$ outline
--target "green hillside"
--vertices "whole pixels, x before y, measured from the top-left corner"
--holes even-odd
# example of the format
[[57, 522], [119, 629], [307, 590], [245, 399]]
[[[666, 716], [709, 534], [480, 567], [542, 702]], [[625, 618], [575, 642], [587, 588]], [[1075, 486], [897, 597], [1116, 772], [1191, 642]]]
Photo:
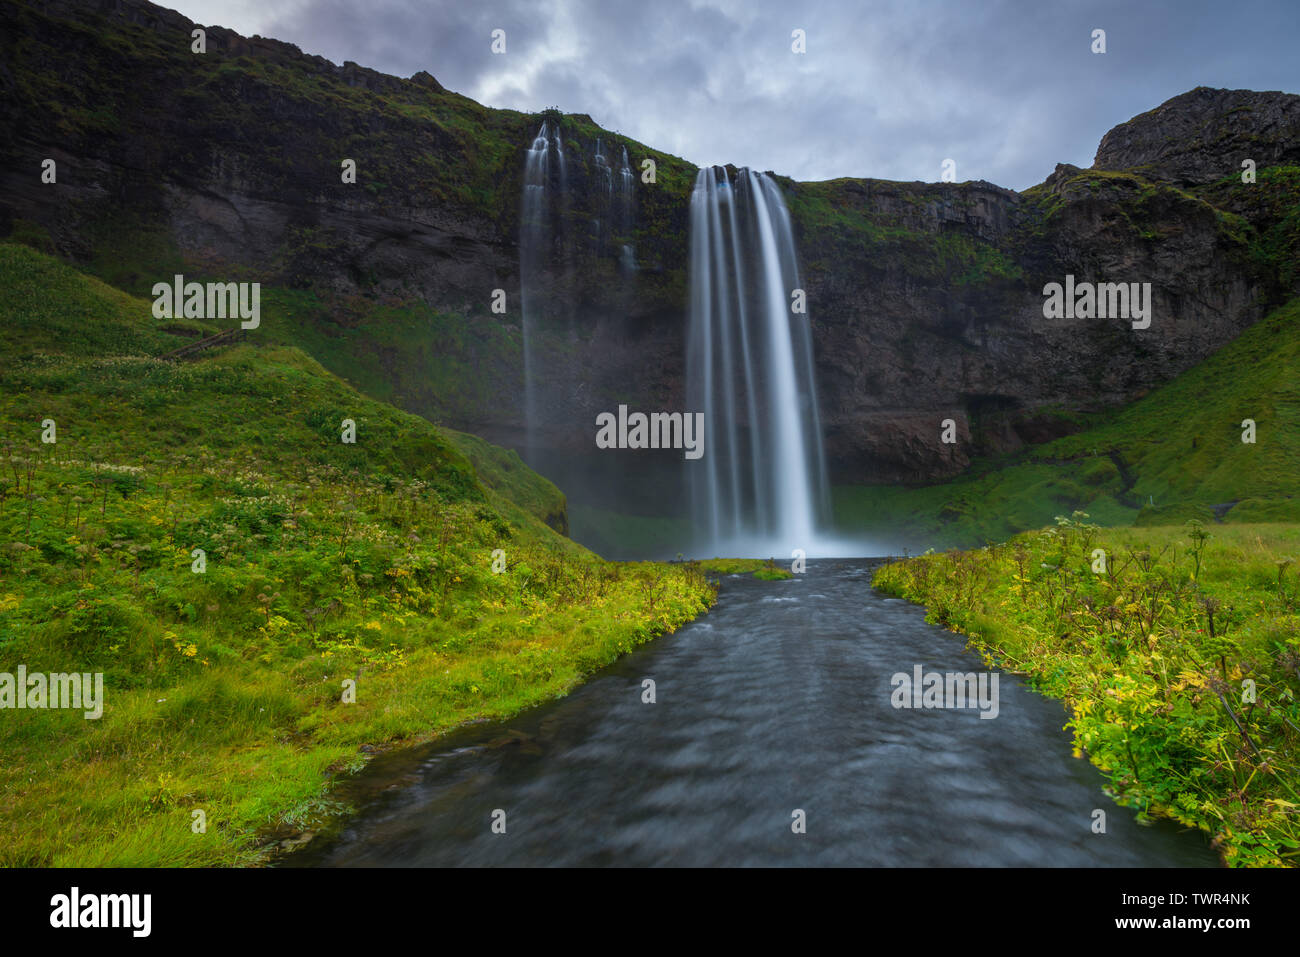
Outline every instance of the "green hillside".
[[[975, 464], [968, 476], [947, 484], [921, 487], [843, 487], [835, 490], [836, 517], [840, 526], [923, 547], [980, 544], [1051, 523], [1055, 516], [1082, 509], [1100, 524], [1178, 524], [1192, 517], [1229, 522], [1300, 521], [1300, 483], [1295, 466], [1300, 460], [1300, 299], [1270, 314], [1204, 362], [1117, 413], [1101, 419], [1079, 433], [1024, 451], [1017, 456]], [[1255, 443], [1242, 442], [1245, 419], [1255, 421]]]
[[[327, 783], [391, 743], [432, 736], [470, 720], [509, 714], [571, 688], [581, 677], [638, 643], [687, 621], [709, 605], [714, 592], [698, 567], [609, 564], [547, 527], [564, 522], [563, 496], [507, 452], [365, 397], [295, 347], [259, 346], [256, 331], [244, 343], [176, 363], [156, 358], [210, 330], [200, 324], [153, 319], [149, 302], [126, 295], [25, 246], [0, 245], [0, 456], [0, 672], [103, 672], [105, 705], [98, 721], [70, 709], [10, 711], [0, 726], [0, 863], [7, 865], [175, 865], [252, 863], [275, 849], [274, 839], [336, 819]], [[341, 442], [345, 418], [355, 422], [355, 444]], [[344, 678], [355, 682], [355, 703], [344, 702]], [[207, 830], [195, 833], [196, 811], [202, 811]]]

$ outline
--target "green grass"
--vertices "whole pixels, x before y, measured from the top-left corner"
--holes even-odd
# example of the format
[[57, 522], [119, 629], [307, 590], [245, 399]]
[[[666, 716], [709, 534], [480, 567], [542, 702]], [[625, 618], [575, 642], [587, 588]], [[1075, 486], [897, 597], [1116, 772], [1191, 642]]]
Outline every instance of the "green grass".
[[1300, 598], [1295, 561], [1300, 555], [1300, 525], [1179, 526], [1103, 530], [1077, 515], [1045, 530], [1021, 534], [1008, 543], [965, 552], [932, 553], [881, 567], [873, 582], [881, 590], [927, 605], [928, 620], [964, 633], [989, 664], [1027, 676], [1032, 685], [1067, 704], [1078, 757], [1084, 754], [1107, 775], [1118, 798], [1148, 816], [1167, 817], [1207, 831], [1229, 866], [1295, 866], [1300, 850]]
[[264, 285], [262, 306], [266, 340], [298, 346], [368, 395], [437, 420], [482, 421], [489, 410], [500, 409], [499, 419], [506, 421], [514, 407], [514, 396], [501, 394], [502, 383], [523, 381], [522, 341], [519, 326], [507, 316], [443, 314], [418, 301], [388, 304], [360, 297], [321, 296], [314, 292]]
[[29, 356], [35, 353], [66, 352], [88, 354], [151, 355], [165, 352], [189, 341], [191, 337], [168, 334], [164, 329], [189, 330], [193, 336], [207, 335], [217, 329], [197, 320], [175, 319], [160, 324], [152, 318], [150, 305], [72, 269], [51, 257], [23, 245], [0, 242], [0, 273], [4, 278], [5, 295], [0, 303], [0, 351], [7, 357]]
[[562, 534], [567, 534], [567, 504], [564, 494], [550, 481], [529, 469], [515, 451], [495, 446], [476, 436], [444, 428], [443, 432], [469, 460], [475, 468], [488, 495], [495, 498], [494, 505], [507, 517], [516, 518], [515, 508]]
[[774, 559], [727, 559], [716, 558], [702, 561], [699, 564], [703, 571], [721, 574], [752, 574], [754, 578], [767, 581], [778, 581], [790, 579], [794, 577], [790, 571], [777, 566]]
[[[1131, 493], [1142, 502], [1219, 504], [1246, 498], [1287, 499], [1298, 493], [1295, 465], [1300, 455], [1300, 300], [1296, 300], [1259, 321], [1234, 341], [1197, 366], [1121, 412], [1104, 425], [1039, 448], [1034, 457], [1040, 460], [1112, 452], [1120, 454], [1136, 477]], [[1252, 445], [1242, 441], [1244, 419], [1256, 422], [1256, 440]]]
[[[0, 863], [7, 865], [230, 865], [263, 861], [275, 835], [319, 826], [342, 810], [329, 797], [331, 779], [364, 763], [360, 750], [428, 739], [474, 719], [501, 717], [568, 691], [593, 669], [708, 608], [715, 591], [697, 565], [610, 564], [547, 527], [565, 517], [561, 493], [507, 452], [365, 397], [295, 347], [240, 345], [177, 364], [152, 357], [188, 339], [165, 332], [145, 300], [131, 298], [30, 249], [0, 244], [0, 328], [6, 359], [0, 370], [0, 671], [102, 672], [107, 701], [99, 721], [65, 710], [10, 711], [0, 726]], [[356, 423], [356, 444], [340, 442], [345, 417]], [[40, 441], [45, 418], [56, 421], [57, 443]], [[206, 813], [206, 833], [191, 830], [195, 810]], [[344, 679], [355, 681], [356, 703], [344, 702]]]

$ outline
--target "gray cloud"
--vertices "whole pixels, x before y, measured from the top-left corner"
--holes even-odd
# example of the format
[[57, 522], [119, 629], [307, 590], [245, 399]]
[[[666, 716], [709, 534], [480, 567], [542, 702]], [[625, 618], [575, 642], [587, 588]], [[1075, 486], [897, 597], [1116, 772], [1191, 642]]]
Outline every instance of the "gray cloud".
[[[255, 5], [249, 0], [183, 0], [175, 6], [196, 20], [276, 37], [338, 62], [349, 60], [403, 77], [425, 69], [447, 86], [492, 106], [534, 111], [551, 106], [592, 115], [599, 123], [698, 164], [735, 162], [811, 180], [848, 176], [937, 181], [943, 159], [954, 158], [959, 179], [983, 179], [1019, 189], [1039, 182], [1061, 161], [1089, 166], [1098, 141], [1109, 128], [1197, 85], [1295, 90], [1294, 51], [1299, 40], [1292, 0], [1240, 0], [1228, 6], [1203, 0], [1136, 4], [1130, 0], [960, 3], [919, 0], [790, 3], [786, 0], [657, 0], [311, 0]], [[807, 31], [807, 54], [792, 54], [790, 34], [795, 27]], [[491, 30], [507, 30], [507, 55], [490, 53]], [[1090, 53], [1092, 29], [1107, 30], [1107, 54]]]

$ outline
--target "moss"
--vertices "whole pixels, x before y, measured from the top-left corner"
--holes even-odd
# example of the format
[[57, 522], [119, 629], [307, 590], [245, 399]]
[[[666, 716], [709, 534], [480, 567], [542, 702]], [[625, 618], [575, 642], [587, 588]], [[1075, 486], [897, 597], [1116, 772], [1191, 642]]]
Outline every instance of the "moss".
[[1080, 479], [1085, 485], [1096, 486], [1107, 485], [1120, 480], [1120, 474], [1118, 468], [1111, 459], [1103, 457], [1096, 459], [1083, 467], [1080, 473]]
[[1207, 525], [1214, 521], [1214, 513], [1207, 506], [1196, 503], [1177, 503], [1168, 505], [1154, 506], [1149, 504], [1141, 508], [1133, 523], [1137, 526], [1180, 526], [1193, 519]]
[[1246, 523], [1255, 524], [1279, 522], [1288, 523], [1300, 523], [1300, 498], [1291, 497], [1282, 499], [1270, 499], [1249, 498], [1241, 500], [1226, 511], [1224, 521], [1231, 523]]
[[57, 252], [55, 245], [47, 229], [39, 224], [20, 218], [13, 219], [10, 233], [5, 239], [9, 242], [26, 245], [38, 251], [51, 255]]

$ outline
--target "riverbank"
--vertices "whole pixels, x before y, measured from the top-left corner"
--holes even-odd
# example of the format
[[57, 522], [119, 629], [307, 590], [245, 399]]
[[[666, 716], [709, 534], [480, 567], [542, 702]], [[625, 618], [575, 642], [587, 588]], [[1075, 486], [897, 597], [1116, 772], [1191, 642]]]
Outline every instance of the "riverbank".
[[[384, 748], [428, 739], [467, 722], [503, 717], [565, 692], [618, 655], [701, 614], [715, 591], [698, 565], [607, 562], [555, 531], [564, 526], [565, 496], [513, 454], [363, 396], [296, 348], [248, 346], [212, 349], [184, 362], [159, 358], [215, 330], [194, 320], [155, 321], [150, 306], [25, 247], [0, 244], [0, 334], [10, 358], [0, 368], [0, 866], [222, 866], [260, 863], [279, 833], [307, 828], [340, 812], [329, 785]], [[52, 701], [53, 686], [28, 682], [35, 675], [84, 675], [103, 691], [93, 707]]]
[[1300, 589], [1294, 559], [1300, 552], [1300, 526], [1291, 524], [1097, 528], [1078, 512], [1073, 519], [978, 550], [932, 553], [885, 565], [873, 576], [875, 588], [926, 605], [929, 620], [965, 634], [990, 665], [1023, 674], [1043, 693], [1065, 700], [1078, 753], [1107, 773], [1119, 799], [1152, 817], [1163, 816], [1206, 830], [1229, 866], [1295, 866], [1300, 852]]
[[[1000, 682], [998, 720], [983, 720], [976, 709], [895, 709], [889, 675], [923, 664], [939, 671], [969, 671], [980, 662], [953, 634], [925, 621], [922, 609], [869, 588], [874, 559], [810, 559], [805, 572], [783, 582], [728, 576], [708, 614], [623, 656], [567, 696], [503, 721], [477, 726], [429, 745], [384, 754], [336, 792], [358, 808], [343, 827], [314, 835], [303, 852], [278, 862], [289, 867], [1048, 867], [1053, 868], [1212, 867], [1219, 863], [1203, 835], [1167, 821], [1147, 827], [1098, 793], [1105, 780], [1096, 769], [1072, 758], [1058, 703], [1034, 693], [1012, 675]], [[1108, 809], [1107, 835], [1090, 835], [1091, 813], [1098, 806]]]
[[[164, 515], [162, 491], [141, 492], [130, 510], [143, 519], [122, 555], [87, 528], [60, 530], [66, 540], [101, 539], [88, 565], [44, 562], [38, 547], [10, 554], [6, 570], [45, 584], [43, 595], [15, 592], [12, 578], [0, 590], [0, 609], [8, 635], [3, 670], [60, 671], [69, 646], [99, 639], [106, 676], [102, 716], [88, 721], [78, 709], [6, 711], [1, 727], [0, 865], [9, 866], [225, 866], [258, 864], [276, 849], [278, 839], [347, 813], [330, 794], [336, 778], [358, 771], [374, 753], [427, 741], [469, 722], [507, 717], [575, 688], [586, 676], [644, 641], [676, 628], [709, 608], [715, 591], [697, 565], [616, 564], [515, 536], [502, 572], [493, 574], [491, 553], [504, 539], [473, 507], [424, 506], [400, 535], [433, 539], [391, 556], [387, 568], [367, 571], [379, 556], [360, 541], [339, 550], [340, 523], [305, 518], [343, 514], [333, 488], [296, 501], [293, 541], [251, 548], [226, 571], [215, 565], [203, 576], [190, 574], [188, 553], [162, 524], [146, 534], [150, 515]], [[149, 621], [169, 595], [179, 596], [179, 623]], [[77, 485], [72, 470], [48, 465], [40, 470], [47, 483]], [[111, 499], [103, 518], [112, 526], [131, 520]], [[439, 545], [432, 515], [455, 539]], [[160, 562], [142, 569], [135, 558], [152, 552]], [[373, 506], [392, 504], [370, 486]], [[331, 578], [326, 595], [313, 578]]]

